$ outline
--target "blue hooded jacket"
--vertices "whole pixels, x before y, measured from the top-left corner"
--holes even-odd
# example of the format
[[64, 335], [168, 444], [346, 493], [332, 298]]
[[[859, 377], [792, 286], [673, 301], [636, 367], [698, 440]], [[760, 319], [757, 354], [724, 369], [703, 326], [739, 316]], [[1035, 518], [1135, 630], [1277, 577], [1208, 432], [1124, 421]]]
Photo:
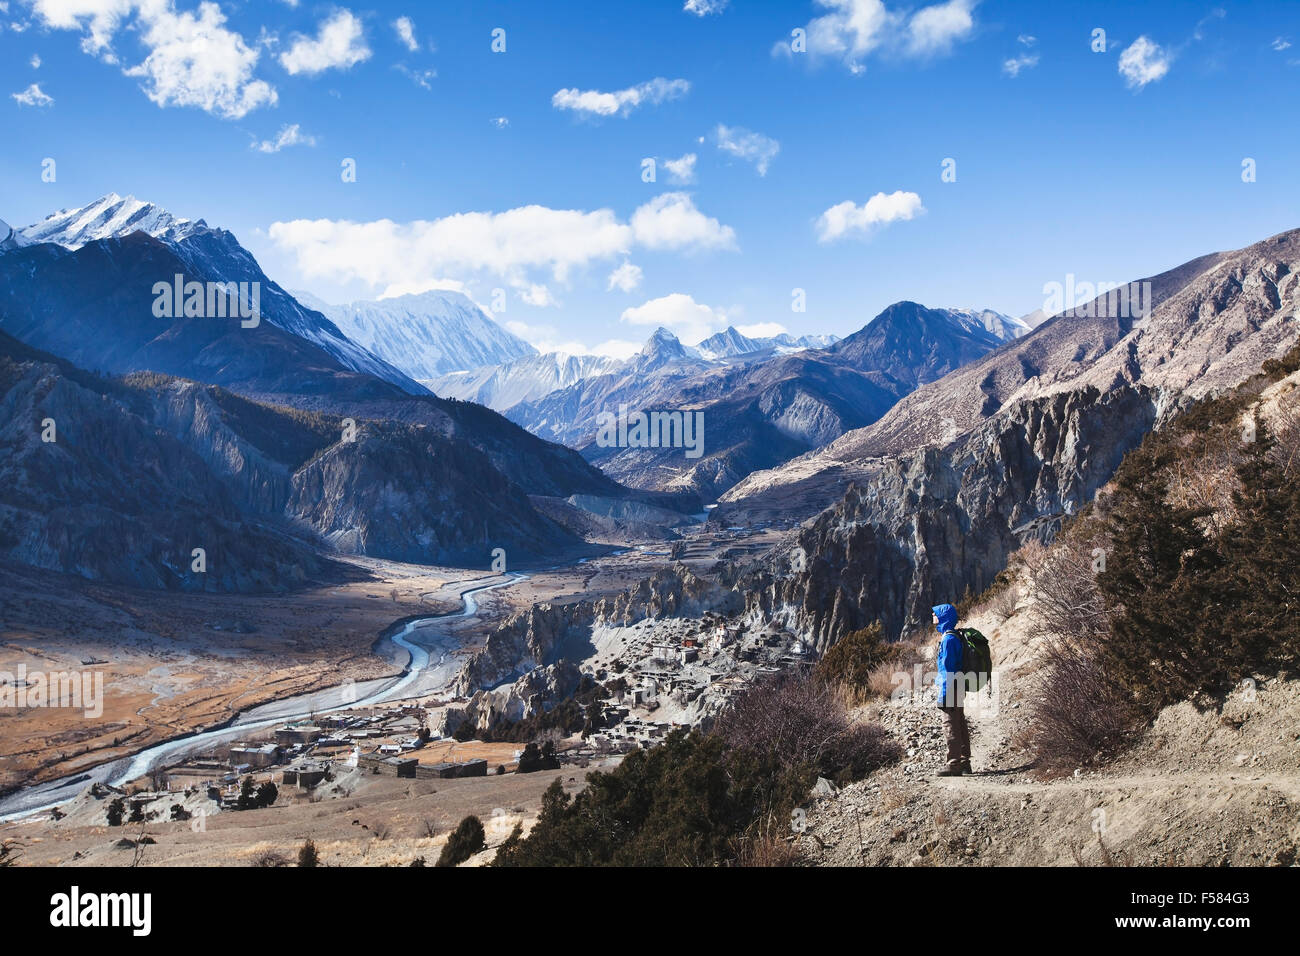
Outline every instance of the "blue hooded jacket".
[[941, 636], [936, 663], [936, 683], [939, 705], [944, 706], [946, 690], [950, 683], [956, 683], [953, 675], [961, 672], [964, 644], [955, 630], [958, 619], [957, 609], [952, 604], [942, 604], [933, 607], [932, 611], [938, 618], [937, 630]]

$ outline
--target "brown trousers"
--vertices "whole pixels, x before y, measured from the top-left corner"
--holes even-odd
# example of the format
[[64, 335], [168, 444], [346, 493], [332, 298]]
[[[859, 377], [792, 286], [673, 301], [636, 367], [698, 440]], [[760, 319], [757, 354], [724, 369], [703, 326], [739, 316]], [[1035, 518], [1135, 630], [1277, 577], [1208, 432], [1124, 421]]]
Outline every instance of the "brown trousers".
[[963, 706], [942, 706], [941, 710], [947, 743], [947, 765], [954, 768], [970, 761], [970, 749], [969, 730]]

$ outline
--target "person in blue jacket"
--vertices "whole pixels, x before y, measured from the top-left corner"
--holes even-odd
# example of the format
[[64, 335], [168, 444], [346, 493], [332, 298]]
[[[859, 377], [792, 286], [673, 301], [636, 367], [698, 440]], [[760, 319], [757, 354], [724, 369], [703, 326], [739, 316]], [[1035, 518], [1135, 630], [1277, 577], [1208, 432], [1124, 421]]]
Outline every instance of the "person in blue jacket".
[[969, 730], [963, 707], [964, 682], [962, 676], [963, 641], [956, 632], [958, 617], [956, 608], [950, 604], [940, 604], [932, 608], [934, 624], [940, 635], [940, 639], [936, 658], [937, 668], [936, 682], [938, 703], [942, 713], [947, 744], [946, 767], [940, 772], [939, 776], [957, 776], [971, 772]]

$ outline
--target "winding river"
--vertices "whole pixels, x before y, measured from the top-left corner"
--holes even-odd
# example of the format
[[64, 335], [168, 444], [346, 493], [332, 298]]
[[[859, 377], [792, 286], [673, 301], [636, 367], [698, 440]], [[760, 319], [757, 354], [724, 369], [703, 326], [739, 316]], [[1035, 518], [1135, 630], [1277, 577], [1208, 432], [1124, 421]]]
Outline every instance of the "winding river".
[[[398, 677], [350, 683], [277, 700], [244, 711], [225, 727], [175, 738], [89, 770], [22, 789], [0, 799], [0, 822], [10, 821], [56, 807], [75, 796], [95, 781], [119, 786], [145, 775], [160, 764], [173, 762], [221, 743], [245, 737], [248, 733], [326, 711], [359, 708], [421, 696], [439, 691], [454, 675], [457, 666], [451, 654], [460, 644], [445, 628], [435, 627], [439, 620], [454, 617], [472, 617], [478, 612], [476, 594], [513, 585], [530, 577], [524, 573], [507, 573], [507, 580], [468, 589], [460, 594], [464, 607], [459, 611], [413, 619], [388, 639], [409, 653], [410, 661]], [[417, 630], [422, 631], [419, 644], [410, 639]]]

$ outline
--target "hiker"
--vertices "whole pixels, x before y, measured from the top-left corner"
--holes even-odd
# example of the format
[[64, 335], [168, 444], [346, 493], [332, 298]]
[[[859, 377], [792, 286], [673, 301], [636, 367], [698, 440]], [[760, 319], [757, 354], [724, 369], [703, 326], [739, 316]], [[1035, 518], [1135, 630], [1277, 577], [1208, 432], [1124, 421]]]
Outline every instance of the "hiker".
[[939, 706], [942, 714], [947, 744], [947, 756], [945, 768], [939, 772], [939, 776], [957, 776], [971, 772], [969, 730], [963, 706], [962, 696], [965, 689], [962, 673], [964, 644], [956, 629], [958, 618], [957, 609], [952, 604], [941, 604], [932, 608], [933, 620], [940, 637], [936, 660], [937, 668], [936, 682]]

